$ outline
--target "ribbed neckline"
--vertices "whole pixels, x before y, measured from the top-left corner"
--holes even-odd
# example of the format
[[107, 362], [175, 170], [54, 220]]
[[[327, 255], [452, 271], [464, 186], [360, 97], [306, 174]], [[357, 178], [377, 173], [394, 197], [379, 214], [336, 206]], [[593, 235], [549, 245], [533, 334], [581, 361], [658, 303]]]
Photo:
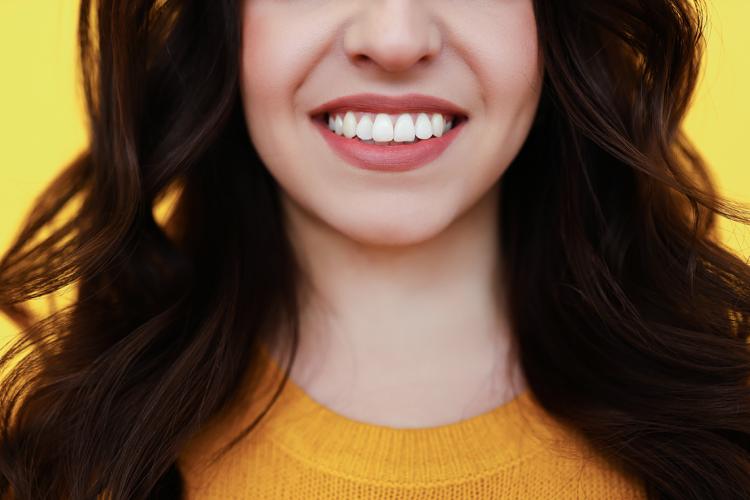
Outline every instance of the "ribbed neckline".
[[[311, 466], [336, 474], [363, 480], [416, 484], [455, 482], [500, 471], [536, 454], [551, 443], [544, 440], [556, 437], [552, 430], [555, 425], [537, 404], [529, 388], [516, 395], [513, 399], [486, 412], [457, 422], [433, 427], [415, 428], [397, 428], [358, 421], [335, 412], [312, 398], [290, 378], [262, 423], [271, 439], [289, 454]], [[259, 357], [266, 363], [267, 375], [278, 384], [284, 372], [262, 344]]]

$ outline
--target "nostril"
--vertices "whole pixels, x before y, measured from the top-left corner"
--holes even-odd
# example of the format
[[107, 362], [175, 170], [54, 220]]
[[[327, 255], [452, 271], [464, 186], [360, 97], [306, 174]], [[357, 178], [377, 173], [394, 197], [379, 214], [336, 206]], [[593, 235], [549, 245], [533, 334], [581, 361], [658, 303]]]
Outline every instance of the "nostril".
[[369, 65], [373, 63], [372, 59], [368, 56], [364, 54], [358, 54], [352, 57], [352, 59], [354, 64], [358, 66], [364, 66]]

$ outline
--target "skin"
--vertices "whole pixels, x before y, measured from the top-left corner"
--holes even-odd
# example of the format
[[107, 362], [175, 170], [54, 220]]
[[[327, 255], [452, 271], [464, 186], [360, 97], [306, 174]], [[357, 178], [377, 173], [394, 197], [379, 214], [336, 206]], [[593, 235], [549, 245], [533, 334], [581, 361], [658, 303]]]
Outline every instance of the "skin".
[[[511, 333], [505, 305], [506, 290], [499, 270], [498, 225], [498, 182], [525, 142], [538, 107], [543, 75], [532, 0], [245, 0], [242, 9], [243, 33], [241, 87], [244, 110], [253, 145], [280, 186], [291, 241], [309, 281], [299, 289], [303, 303], [300, 346], [291, 378], [317, 401], [341, 415], [364, 422], [397, 427], [424, 427], [446, 424], [477, 415], [507, 402], [526, 387], [517, 361], [507, 354]], [[417, 170], [394, 174], [357, 169], [337, 157], [314, 128], [308, 113], [329, 99], [362, 92], [398, 95], [415, 92], [446, 98], [466, 109], [470, 118], [461, 134], [439, 159]]]

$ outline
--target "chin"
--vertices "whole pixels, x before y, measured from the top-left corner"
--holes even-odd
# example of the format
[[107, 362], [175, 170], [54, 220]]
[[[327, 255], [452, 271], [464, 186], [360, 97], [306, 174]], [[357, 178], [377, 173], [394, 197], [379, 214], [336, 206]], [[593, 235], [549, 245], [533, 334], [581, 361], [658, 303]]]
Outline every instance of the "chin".
[[420, 244], [437, 236], [448, 226], [448, 221], [442, 222], [434, 218], [430, 220], [417, 216], [384, 217], [382, 213], [379, 217], [363, 217], [359, 218], [353, 217], [343, 221], [337, 221], [330, 224], [339, 232], [350, 239], [367, 246], [404, 247]]

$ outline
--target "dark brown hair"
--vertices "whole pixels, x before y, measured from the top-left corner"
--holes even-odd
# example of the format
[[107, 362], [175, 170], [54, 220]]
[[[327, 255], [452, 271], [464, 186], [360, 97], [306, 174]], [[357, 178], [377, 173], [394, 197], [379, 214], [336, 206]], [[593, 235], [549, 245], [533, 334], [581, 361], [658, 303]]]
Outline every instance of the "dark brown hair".
[[[0, 493], [13, 492], [16, 499], [89, 499], [103, 493], [114, 499], [181, 498], [181, 479], [175, 460], [185, 444], [210, 418], [235, 400], [263, 334], [287, 325], [295, 348], [299, 307], [295, 300], [299, 274], [282, 222], [278, 188], [250, 144], [238, 89], [240, 37], [239, 0], [82, 0], [80, 11], [80, 57], [91, 135], [90, 147], [42, 193], [16, 240], [0, 262], [0, 306], [24, 328], [0, 360]], [[580, 430], [605, 456], [643, 479], [650, 498], [750, 498], [750, 351], [750, 267], [720, 241], [715, 230], [718, 215], [750, 225], [748, 210], [717, 195], [705, 164], [680, 129], [700, 71], [704, 6], [697, 0], [534, 0], [546, 78], [539, 110], [526, 144], [501, 180], [502, 245], [518, 352], [532, 393], [551, 414]], [[75, 300], [48, 316], [35, 317], [26, 302], [75, 286]], [[169, 221], [159, 222], [153, 208], [171, 191], [178, 199]]]

